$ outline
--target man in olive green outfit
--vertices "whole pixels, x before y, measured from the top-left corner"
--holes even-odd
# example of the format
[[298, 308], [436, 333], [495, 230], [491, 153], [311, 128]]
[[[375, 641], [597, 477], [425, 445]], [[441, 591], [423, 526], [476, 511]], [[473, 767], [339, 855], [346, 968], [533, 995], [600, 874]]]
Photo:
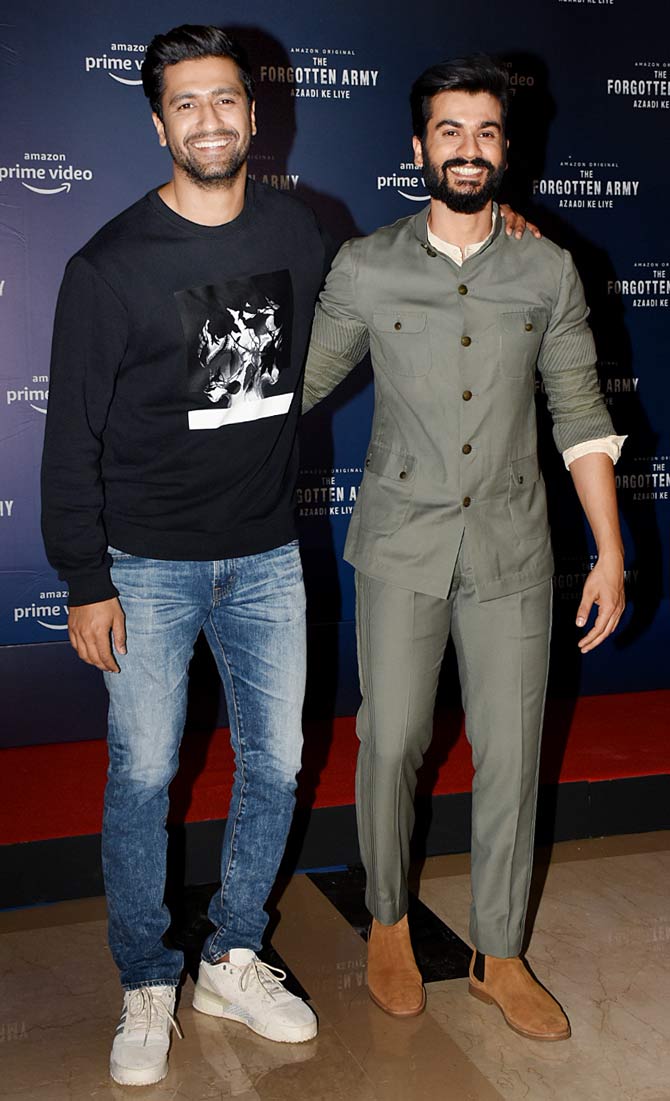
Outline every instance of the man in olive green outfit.
[[411, 89], [415, 158], [432, 199], [427, 209], [340, 249], [317, 308], [305, 384], [305, 408], [327, 395], [370, 349], [375, 378], [375, 414], [362, 483], [344, 555], [356, 568], [358, 646], [363, 700], [358, 718], [357, 806], [361, 851], [367, 874], [367, 904], [373, 916], [367, 969], [372, 1000], [394, 1016], [420, 1013], [426, 998], [414, 960], [407, 925], [407, 878], [417, 768], [430, 741], [436, 688], [448, 635], [454, 639], [473, 765], [471, 937], [475, 946], [470, 974], [470, 993], [501, 1008], [509, 1027], [534, 1039], [561, 1040], [571, 1035], [566, 1015], [520, 960], [531, 870], [540, 742], [548, 664], [553, 570], [544, 485], [538, 465], [534, 395], [536, 365], [543, 377], [555, 436], [594, 534], [599, 557], [586, 582], [576, 621], [581, 628], [597, 603], [598, 617], [578, 645], [585, 654], [613, 632], [623, 610], [623, 556], [612, 469], [621, 447], [598, 389], [596, 355], [581, 284], [568, 252], [527, 234], [517, 243], [504, 234], [494, 198], [506, 167], [506, 76], [490, 59], [480, 56], [433, 66]]

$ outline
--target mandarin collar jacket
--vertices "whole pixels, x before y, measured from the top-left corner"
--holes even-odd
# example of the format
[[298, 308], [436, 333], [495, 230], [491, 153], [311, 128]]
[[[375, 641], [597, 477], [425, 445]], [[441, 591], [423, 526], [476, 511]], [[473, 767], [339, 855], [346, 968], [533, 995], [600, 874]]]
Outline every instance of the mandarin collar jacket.
[[369, 351], [374, 374], [375, 410], [363, 477], [346, 542], [345, 559], [363, 573], [415, 591], [446, 598], [463, 535], [467, 531], [478, 599], [485, 600], [520, 591], [550, 578], [553, 568], [544, 483], [538, 463], [535, 398], [537, 367], [546, 393], [558, 449], [610, 434], [613, 426], [600, 393], [595, 366], [596, 356], [582, 286], [569, 253], [548, 241], [525, 234], [521, 241], [506, 237], [497, 210], [493, 232], [481, 249], [460, 266], [427, 243], [428, 208], [340, 248], [317, 305], [305, 380], [305, 410], [329, 393]]

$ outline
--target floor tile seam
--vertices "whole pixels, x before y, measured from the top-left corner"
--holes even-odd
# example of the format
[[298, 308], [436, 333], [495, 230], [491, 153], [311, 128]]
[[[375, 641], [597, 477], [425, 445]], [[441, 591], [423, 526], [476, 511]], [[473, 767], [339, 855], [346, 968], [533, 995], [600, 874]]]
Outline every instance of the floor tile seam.
[[[457, 1048], [463, 1057], [468, 1062], [475, 1072], [483, 1078], [492, 1092], [491, 1097], [492, 1101], [494, 1096], [502, 1101], [510, 1101], [509, 1096], [499, 1091], [494, 1081], [488, 1077], [487, 1072], [473, 1057], [465, 1044], [461, 1042], [461, 1035], [469, 1040], [473, 1039], [464, 1032], [448, 1032], [435, 1014], [431, 1013], [430, 1004], [428, 1003], [426, 1011], [431, 1017], [435, 1023], [436, 1028], [450, 1039]], [[467, 988], [468, 978], [460, 980], [449, 980], [449, 989], [453, 991], [455, 984], [463, 984], [462, 998], [467, 998]], [[531, 1095], [527, 1094], [527, 1101], [531, 1101]], [[447, 986], [447, 979], [443, 984]]]
[[[327, 897], [313, 882], [309, 877], [300, 875], [293, 878], [300, 882], [301, 887], [304, 891], [306, 884], [309, 894], [313, 893], [316, 900], [329, 911], [329, 915], [335, 924], [342, 927], [349, 936], [352, 944], [359, 948], [362, 942], [360, 936], [332, 902]], [[301, 981], [299, 972], [300, 968], [299, 961], [296, 961], [295, 969], [292, 965], [291, 970], [295, 973], [297, 978]], [[323, 935], [324, 929], [321, 930], [320, 945], [322, 949], [326, 942]], [[276, 931], [280, 936], [281, 923]], [[280, 909], [282, 909], [282, 900], [280, 900]]]
[[[445, 1029], [427, 1005], [425, 1016], [429, 1018], [433, 1026], [442, 1039], [453, 1044], [473, 1075], [481, 1078], [489, 1092], [488, 1101], [505, 1101], [504, 1095], [498, 1092], [494, 1084], [487, 1076], [485, 1071], [481, 1069], [453, 1034]], [[389, 1101], [387, 1089], [374, 1081], [368, 1074], [360, 1060], [339, 1031], [336, 1024], [331, 1023], [328, 1027], [332, 1029], [349, 1057], [359, 1068], [370, 1084], [375, 1097], [380, 1101]], [[442, 980], [446, 983], [462, 982], [464, 987], [463, 997], [467, 995], [466, 979], [461, 980]], [[404, 1101], [415, 1101], [415, 1098], [408, 1098]], [[417, 1094], [416, 1101], [421, 1096]]]
[[2, 928], [2, 922], [0, 917], [0, 937], [10, 936], [15, 934], [36, 933], [43, 933], [60, 929], [68, 929], [100, 923], [106, 926], [106, 920], [102, 918], [98, 918], [84, 919], [76, 921], [62, 921], [49, 924], [29, 924], [22, 926], [16, 925], [12, 927]]
[[[550, 856], [546, 846], [537, 847], [535, 855], [535, 865], [544, 857], [543, 865], [576, 864], [585, 863], [597, 860], [632, 856], [670, 853], [670, 831], [649, 831], [638, 834], [623, 834], [592, 838], [575, 839], [556, 843], [552, 846]], [[427, 857], [420, 880], [429, 882], [439, 879], [451, 879], [470, 874], [468, 865], [462, 868], [432, 870], [431, 865], [450, 860], [459, 861], [469, 857], [469, 853], [444, 853]], [[641, 839], [638, 845], [631, 844], [630, 851], [609, 853], [604, 851], [593, 856], [579, 852], [571, 852], [570, 847], [580, 844], [585, 847], [593, 843], [606, 846], [610, 843], [614, 845], [628, 840], [632, 843], [637, 838]], [[667, 834], [667, 845], [659, 844], [647, 839], [655, 838], [662, 834]]]
[[[13, 932], [38, 931], [72, 925], [89, 925], [96, 922], [107, 922], [107, 913], [104, 895], [86, 897], [79, 899], [66, 899], [51, 903], [46, 903], [8, 909], [0, 912], [0, 935]], [[74, 916], [63, 921], [61, 917], [70, 908], [89, 909], [99, 907], [101, 912], [79, 917]], [[24, 914], [27, 920], [24, 925], [13, 924]]]
[[[490, 1080], [471, 1057], [439, 1023], [434, 1015], [427, 1011], [425, 1015], [442, 1040], [452, 1043], [471, 1075], [481, 1079], [481, 1084], [487, 1091], [487, 1101], [504, 1101], [504, 1095], [500, 1094]], [[375, 1096], [381, 1101], [389, 1101], [388, 1092], [379, 1093], [380, 1087], [367, 1073], [359, 1058], [351, 1048], [336, 1019], [330, 1019], [324, 1013], [326, 1026], [333, 1031], [349, 1057], [353, 1060], [370, 1082]], [[307, 880], [310, 892], [316, 892], [316, 898], [321, 906], [324, 902], [335, 915], [334, 924], [339, 926], [350, 936], [351, 944], [360, 947], [361, 939], [359, 935], [337, 908], [308, 877], [299, 877], [302, 881]], [[296, 965], [290, 964], [298, 979], [303, 983], [303, 979], [297, 960]], [[466, 979], [463, 979], [464, 989], [463, 997], [467, 997]], [[309, 983], [305, 974], [304, 979], [306, 987], [309, 991]], [[315, 1008], [319, 1009], [318, 999], [314, 999]], [[322, 938], [321, 945], [325, 944], [325, 938]], [[443, 980], [453, 982], [459, 980]]]
[[556, 859], [552, 858], [548, 866], [556, 866], [568, 864], [587, 864], [599, 861], [610, 861], [620, 859], [627, 859], [658, 855], [670, 854], [670, 847], [667, 849], [642, 849], [635, 851], [615, 853], [602, 853], [591, 856], [580, 856], [572, 857], [568, 856]]
[[[346, 1038], [337, 1026], [337, 1021], [329, 1019], [327, 1009], [323, 1012], [325, 1026], [331, 1031], [346, 1054], [355, 1065], [374, 1096], [379, 1101], [388, 1101], [378, 1091], [374, 1081], [366, 1071], [358, 1056], [353, 1052]], [[359, 935], [337, 908], [306, 874], [300, 877], [302, 884], [307, 883], [309, 892], [314, 892], [319, 904], [325, 904], [334, 916], [334, 925], [342, 927], [350, 937], [352, 945], [359, 948], [362, 940]], [[301, 978], [301, 969], [298, 962], [290, 965], [299, 981], [303, 983], [303, 977], [308, 990], [310, 985], [305, 973]], [[321, 1021], [321, 1010], [318, 997], [314, 998], [310, 995], [310, 1001], [317, 1012], [317, 1016]], [[332, 953], [332, 969], [335, 974], [337, 961]], [[322, 935], [321, 940], [322, 949], [327, 943], [327, 938]]]
[[550, 845], [539, 845], [536, 851], [540, 853], [549, 851], [561, 854], [569, 854], [570, 850], [579, 846], [588, 847], [592, 846], [615, 847], [619, 845], [630, 846], [631, 854], [659, 851], [664, 851], [670, 847], [670, 829], [655, 829], [636, 832], [597, 835], [589, 837], [575, 838], [557, 841]]

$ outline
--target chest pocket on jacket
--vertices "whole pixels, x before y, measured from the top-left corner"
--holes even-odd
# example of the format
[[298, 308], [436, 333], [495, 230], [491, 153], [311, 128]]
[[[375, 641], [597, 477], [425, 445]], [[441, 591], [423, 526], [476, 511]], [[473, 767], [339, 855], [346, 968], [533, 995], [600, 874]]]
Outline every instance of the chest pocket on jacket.
[[373, 360], [397, 374], [409, 377], [418, 377], [428, 373], [432, 365], [431, 361], [429, 333], [426, 313], [403, 310], [381, 309], [373, 312], [373, 326], [370, 335]]
[[500, 361], [503, 374], [510, 378], [524, 378], [534, 369], [538, 356], [543, 336], [548, 324], [548, 311], [540, 307], [528, 307], [524, 309], [503, 312], [499, 315]]

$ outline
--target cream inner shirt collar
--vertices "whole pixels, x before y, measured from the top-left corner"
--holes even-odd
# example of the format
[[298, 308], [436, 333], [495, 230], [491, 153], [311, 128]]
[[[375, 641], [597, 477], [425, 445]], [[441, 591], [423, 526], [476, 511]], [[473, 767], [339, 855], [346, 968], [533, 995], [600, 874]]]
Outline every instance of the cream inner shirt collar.
[[440, 238], [432, 232], [429, 224], [427, 224], [427, 238], [430, 245], [438, 251], [445, 255], [459, 266], [465, 261], [482, 249], [490, 239], [493, 233], [497, 211], [495, 204], [492, 209], [491, 230], [485, 239], [479, 242], [467, 245], [463, 251], [457, 246]]

